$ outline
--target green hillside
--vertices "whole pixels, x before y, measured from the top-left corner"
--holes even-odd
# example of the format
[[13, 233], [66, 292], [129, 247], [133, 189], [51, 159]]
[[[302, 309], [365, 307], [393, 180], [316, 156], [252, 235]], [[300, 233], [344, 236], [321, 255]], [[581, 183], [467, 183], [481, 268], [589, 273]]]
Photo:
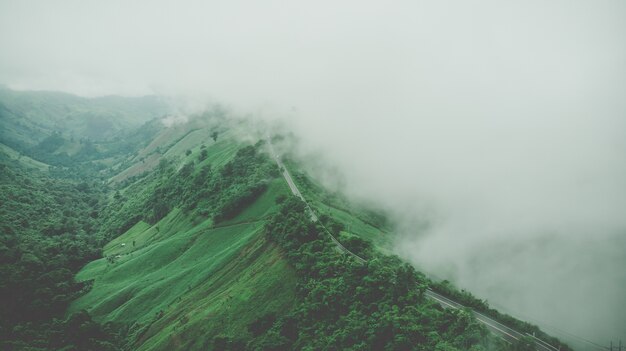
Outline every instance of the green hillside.
[[[332, 349], [379, 349], [393, 347], [407, 348], [410, 343], [422, 344], [419, 349], [441, 348], [502, 347], [484, 328], [466, 315], [444, 310], [424, 299], [423, 292], [427, 280], [407, 265], [387, 257], [369, 243], [368, 238], [385, 243], [384, 218], [349, 204], [345, 199], [329, 194], [301, 173], [298, 179], [309, 184], [307, 192], [320, 191], [314, 203], [325, 212], [319, 218], [327, 227], [336, 232], [345, 245], [374, 263], [364, 266], [341, 254], [319, 228], [309, 221], [303, 208], [295, 201], [273, 162], [263, 153], [264, 142], [246, 146], [232, 137], [234, 130], [224, 131], [218, 140], [205, 140], [192, 148], [186, 139], [195, 132], [173, 130], [161, 135], [164, 152], [174, 158], [162, 158], [153, 170], [136, 179], [126, 179], [117, 198], [120, 204], [109, 206], [111, 222], [105, 225], [112, 233], [112, 240], [104, 246], [102, 258], [86, 265], [76, 276], [77, 281], [92, 282], [92, 289], [69, 307], [69, 314], [85, 309], [97, 321], [113, 327], [122, 336], [129, 350], [198, 350], [247, 349], [256, 350], [319, 349], [326, 345]], [[406, 319], [409, 323], [395, 332], [395, 337], [386, 331], [388, 318]], [[421, 333], [410, 333], [424, 317], [434, 322], [420, 327]], [[284, 328], [288, 325], [300, 325], [302, 330], [298, 335]], [[346, 324], [348, 317], [362, 320], [358, 325]], [[354, 333], [352, 338], [339, 337], [337, 332]], [[400, 285], [391, 282], [398, 279], [405, 281]], [[327, 206], [323, 200], [334, 200]]]
[[[481, 300], [446, 283], [435, 283], [390, 252], [394, 229], [386, 215], [372, 204], [356, 204], [338, 192], [332, 192], [306, 174], [305, 166], [284, 153], [285, 165], [320, 221], [313, 222], [305, 204], [293, 195], [275, 161], [268, 154], [268, 141], [254, 136], [262, 134], [218, 107], [167, 127], [156, 119], [99, 139], [75, 139], [44, 124], [20, 124], [36, 143], [25, 149], [25, 138], [14, 147], [11, 140], [0, 143], [0, 233], [0, 350], [445, 350], [535, 350], [524, 342], [510, 344], [493, 335], [467, 310], [446, 309], [424, 296], [430, 288], [528, 333], [549, 339], [536, 328], [492, 310]], [[62, 114], [54, 109], [70, 100], [79, 105], [85, 101], [69, 96], [40, 93], [31, 95], [34, 112], [53, 106], [50, 122]], [[9, 93], [22, 109], [12, 108], [11, 112], [28, 117], [29, 94]], [[99, 114], [101, 103], [118, 107], [121, 101], [111, 98], [80, 106]], [[338, 248], [329, 235], [336, 237], [343, 246], [366, 260], [358, 260]], [[19, 124], [4, 117], [0, 123], [10, 129]], [[140, 109], [145, 100], [124, 103]], [[83, 133], [78, 125], [74, 132]]]
[[[282, 314], [293, 305], [296, 279], [293, 270], [282, 257], [277, 247], [265, 239], [263, 232], [266, 221], [278, 208], [277, 199], [288, 197], [288, 188], [267, 158], [257, 153], [260, 146], [247, 148], [232, 138], [233, 131], [223, 131], [216, 140], [205, 137], [210, 129], [185, 127], [166, 130], [159, 136], [159, 158], [154, 171], [139, 162], [129, 167], [114, 179], [125, 180], [116, 201], [119, 207], [111, 204], [108, 229], [118, 228], [111, 236], [122, 233], [103, 247], [103, 258], [86, 265], [77, 276], [78, 281], [94, 281], [91, 291], [72, 304], [69, 313], [85, 309], [98, 321], [120, 326], [131, 349], [168, 350], [173, 348], [202, 349], [217, 335], [233, 337], [246, 333], [248, 324], [269, 313]], [[246, 206], [235, 206], [254, 184], [263, 184], [261, 192]], [[140, 165], [144, 166], [140, 176], [119, 178]], [[196, 194], [208, 191], [216, 194], [207, 196], [215, 200], [210, 203]], [[155, 152], [153, 142], [137, 155]], [[167, 213], [154, 201], [167, 200]], [[154, 192], [162, 193], [163, 199], [154, 198]], [[189, 191], [197, 195], [180, 196]], [[205, 139], [199, 138], [204, 131]]]
[[[129, 338], [135, 350], [203, 349], [206, 341], [217, 335], [237, 336], [246, 332], [247, 325], [267, 313], [284, 313], [293, 303], [296, 278], [293, 271], [282, 258], [277, 248], [261, 236], [264, 220], [248, 221], [212, 228], [210, 219], [195, 226], [176, 210], [153, 226], [141, 222], [105, 247], [106, 257], [90, 263], [77, 276], [78, 280], [96, 279], [92, 290], [73, 304], [69, 311], [87, 309], [97, 320], [130, 325]], [[284, 190], [272, 191], [272, 196]]]

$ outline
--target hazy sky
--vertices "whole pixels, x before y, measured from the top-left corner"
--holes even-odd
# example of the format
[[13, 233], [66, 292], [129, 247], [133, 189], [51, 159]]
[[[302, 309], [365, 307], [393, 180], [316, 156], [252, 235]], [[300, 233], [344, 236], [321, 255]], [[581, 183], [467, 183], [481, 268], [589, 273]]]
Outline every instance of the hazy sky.
[[317, 154], [342, 172], [349, 192], [378, 201], [394, 211], [401, 233], [397, 251], [436, 275], [447, 277], [508, 310], [604, 343], [626, 337], [626, 4], [622, 0], [502, 1], [212, 1], [1, 1], [0, 6], [0, 81], [14, 88], [61, 90], [89, 96], [108, 94], [142, 95], [151, 93], [180, 96], [191, 102], [217, 100], [264, 118], [285, 117], [302, 139], [302, 154]]

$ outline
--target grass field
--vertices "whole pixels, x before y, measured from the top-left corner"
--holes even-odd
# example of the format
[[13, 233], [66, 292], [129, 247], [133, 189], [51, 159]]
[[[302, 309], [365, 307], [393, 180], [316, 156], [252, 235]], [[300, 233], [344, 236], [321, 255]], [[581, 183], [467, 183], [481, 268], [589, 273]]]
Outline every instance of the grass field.
[[266, 241], [262, 233], [266, 219], [277, 210], [276, 197], [289, 194], [285, 182], [279, 178], [271, 182], [266, 192], [236, 217], [215, 227], [210, 219], [189, 218], [176, 208], [153, 226], [141, 221], [105, 246], [102, 258], [86, 265], [75, 278], [80, 281], [95, 280], [92, 290], [71, 304], [70, 313], [85, 308], [99, 322], [112, 322], [131, 326], [132, 350], [169, 350], [173, 349], [204, 350], [214, 335], [238, 336], [247, 333], [247, 325], [261, 316], [271, 312], [278, 314], [289, 309], [293, 302], [296, 277], [275, 246]]

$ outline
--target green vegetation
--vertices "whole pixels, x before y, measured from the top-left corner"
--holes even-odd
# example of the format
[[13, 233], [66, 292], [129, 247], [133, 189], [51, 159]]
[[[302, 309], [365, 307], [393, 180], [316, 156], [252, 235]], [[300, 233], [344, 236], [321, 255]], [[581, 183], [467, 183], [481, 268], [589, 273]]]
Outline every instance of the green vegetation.
[[297, 302], [292, 310], [280, 317], [266, 316], [256, 321], [249, 327], [259, 335], [246, 343], [248, 348], [258, 350], [279, 350], [292, 349], [315, 350], [321, 349], [364, 350], [480, 350], [493, 346], [502, 346], [466, 311], [444, 310], [437, 305], [427, 301], [423, 296], [427, 279], [410, 266], [393, 257], [372, 253], [373, 257], [364, 265], [350, 256], [338, 253], [335, 246], [305, 214], [305, 205], [293, 197], [286, 201], [279, 212], [265, 228], [267, 237], [282, 248], [298, 275]]
[[376, 208], [370, 208], [362, 204], [358, 205], [348, 200], [340, 192], [330, 192], [321, 185], [315, 182], [302, 171], [303, 166], [291, 160], [287, 160], [286, 163], [289, 169], [293, 170], [292, 175], [299, 189], [303, 194], [309, 204], [321, 218], [331, 218], [342, 226], [342, 231], [347, 235], [345, 237], [356, 236], [372, 242], [377, 249], [387, 253], [391, 253], [391, 233], [393, 229], [383, 211]]
[[65, 312], [69, 303], [87, 289], [90, 285], [74, 282], [74, 275], [84, 264], [98, 257], [100, 252], [96, 237], [91, 234], [97, 225], [100, 210], [103, 204], [103, 194], [96, 184], [84, 182], [79, 183], [47, 176], [36, 171], [29, 171], [15, 164], [0, 162], [0, 277], [0, 350], [17, 350], [33, 347], [37, 349], [58, 349], [73, 345], [83, 350], [94, 349], [108, 350], [113, 348], [112, 343], [113, 337], [94, 322], [86, 312], [80, 311], [65, 320]]
[[[86, 309], [98, 320], [116, 326], [116, 330], [126, 338], [128, 348], [141, 350], [204, 349], [211, 346], [214, 339], [219, 340], [247, 334], [248, 324], [268, 313], [282, 314], [291, 307], [294, 299], [295, 275], [274, 245], [265, 240], [262, 229], [268, 217], [279, 209], [275, 199], [288, 195], [288, 189], [267, 158], [258, 152], [261, 144], [241, 148], [230, 156], [231, 160], [215, 171], [209, 164], [197, 169], [193, 163], [187, 163], [177, 170], [170, 161], [162, 161], [156, 171], [128, 187], [123, 194], [116, 195], [121, 206], [111, 206], [106, 216], [112, 219], [105, 227], [114, 228], [113, 236], [118, 236], [104, 247], [104, 258], [91, 262], [76, 277], [82, 281], [94, 281], [93, 289], [74, 303], [70, 311]], [[206, 149], [218, 152], [219, 144]]]
[[[226, 121], [219, 107], [184, 124], [164, 128], [158, 120], [145, 121], [161, 111], [158, 103], [149, 99], [138, 101], [110, 98], [88, 100], [50, 93], [25, 94], [0, 91], [0, 178], [0, 350], [447, 350], [526, 350], [531, 339], [509, 346], [486, 331], [469, 310], [446, 310], [423, 297], [428, 286], [475, 309], [557, 344], [536, 328], [490, 310], [485, 303], [444, 283], [434, 285], [421, 273], [388, 252], [392, 229], [387, 218], [371, 206], [356, 206], [338, 193], [330, 193], [306, 176], [293, 162], [288, 163], [300, 188], [319, 217], [319, 222], [312, 223], [303, 203], [293, 196], [273, 161], [263, 153], [264, 141], [249, 146], [236, 139], [238, 124]], [[366, 259], [365, 264], [341, 252], [325, 233], [326, 228], [349, 250]], [[145, 108], [145, 112], [132, 121], [140, 128], [124, 128], [123, 117]], [[102, 117], [105, 122], [81, 121], [96, 116]]]
[[[395, 258], [378, 255], [368, 242], [347, 233], [343, 234], [346, 244], [370, 259], [367, 265], [360, 264], [349, 256], [338, 253], [335, 247], [306, 216], [303, 204], [291, 197], [283, 181], [276, 178], [262, 194], [227, 221], [215, 222], [211, 213], [222, 213], [224, 206], [214, 206], [207, 215], [198, 207], [188, 206], [186, 210], [174, 209], [152, 224], [141, 220], [105, 247], [104, 258], [90, 263], [78, 275], [79, 281], [95, 280], [93, 289], [74, 303], [70, 311], [86, 309], [98, 320], [112, 326], [127, 340], [126, 348], [139, 350], [196, 349], [234, 350], [335, 349], [405, 349], [480, 350], [486, 347], [501, 346], [468, 312], [444, 310], [422, 298], [426, 279], [411, 267]], [[200, 175], [210, 180], [203, 185], [210, 188], [216, 174], [225, 193], [247, 188], [238, 184], [258, 173], [266, 177], [273, 171], [262, 172], [268, 161], [256, 152], [258, 146], [241, 148], [222, 169], [212, 174], [184, 166], [174, 175], [165, 162], [154, 175], [160, 185], [153, 188], [153, 193], [177, 184], [194, 184], [191, 175]], [[321, 217], [330, 230], [342, 230], [343, 226], [330, 217]], [[154, 183], [155, 179], [148, 177], [141, 182]], [[183, 198], [179, 205], [190, 205]]]
[[165, 104], [156, 98], [150, 97], [134, 99], [111, 97], [92, 99], [81, 98], [67, 94], [47, 92], [19, 92], [6, 89], [0, 87], [0, 150], [14, 160], [31, 159], [45, 167], [56, 178], [60, 177], [87, 180], [104, 179], [102, 171], [108, 167], [107, 163], [116, 163], [146, 145], [162, 128], [161, 122], [154, 120], [167, 112]]
[[[121, 255], [112, 263], [103, 259], [93, 262], [78, 275], [78, 279], [95, 279], [94, 288], [72, 306], [72, 311], [87, 307], [98, 320], [113, 322], [118, 325], [127, 327], [127, 338], [130, 349], [146, 349], [169, 350], [176, 342], [185, 345], [184, 349], [202, 349], [213, 336], [224, 335], [238, 335], [244, 331], [247, 324], [265, 313], [279, 313], [291, 304], [294, 282], [293, 274], [276, 250], [259, 235], [263, 223], [253, 222], [213, 228], [204, 223], [185, 231], [175, 227], [163, 234], [167, 239], [141, 245], [139, 249]], [[145, 233], [136, 233], [136, 239], [151, 234]]]
[[40, 91], [36, 92], [22, 91], [14, 91], [0, 87], [0, 116], [4, 128], [0, 130], [0, 139], [2, 143], [20, 151], [30, 149], [55, 132], [62, 133], [65, 139], [88, 139], [96, 141], [108, 140], [115, 137], [121, 131], [134, 128], [152, 119], [161, 117], [168, 112], [166, 103], [155, 97], [131, 98], [117, 97], [113, 96], [89, 99], [62, 93]]
[[[101, 212], [108, 204], [107, 188], [103, 186], [101, 171], [106, 167], [100, 160], [105, 157], [122, 157], [142, 146], [159, 130], [158, 126], [126, 131], [121, 129], [161, 113], [156, 100], [104, 98], [100, 99], [84, 99], [65, 94], [20, 92], [0, 89], [0, 227], [0, 298], [0, 349], [5, 350], [113, 350], [118, 340], [112, 330], [93, 321], [85, 310], [66, 315], [68, 304], [89, 289], [91, 284], [76, 283], [74, 276], [84, 264], [99, 257], [105, 239], [98, 234], [102, 219]], [[124, 142], [103, 139], [115, 133], [124, 138]], [[136, 113], [136, 118], [128, 119], [127, 115]], [[151, 103], [156, 109], [147, 108]]]
[[258, 150], [261, 145], [243, 147], [237, 151], [228, 145], [214, 144], [210, 150], [221, 156], [221, 160], [211, 159], [217, 162], [230, 159], [222, 168], [215, 171], [211, 163], [197, 164], [191, 160], [178, 169], [176, 163], [163, 158], [154, 171], [129, 186], [122, 192], [116, 192], [114, 196], [116, 200], [104, 212], [105, 221], [101, 229], [105, 238], [111, 239], [127, 231], [140, 220], [153, 224], [160, 220], [175, 208], [180, 208], [186, 213], [192, 213], [203, 218], [212, 218], [215, 223], [231, 219], [257, 199], [268, 187], [270, 182], [277, 177], [277, 172], [268, 159], [260, 154]]

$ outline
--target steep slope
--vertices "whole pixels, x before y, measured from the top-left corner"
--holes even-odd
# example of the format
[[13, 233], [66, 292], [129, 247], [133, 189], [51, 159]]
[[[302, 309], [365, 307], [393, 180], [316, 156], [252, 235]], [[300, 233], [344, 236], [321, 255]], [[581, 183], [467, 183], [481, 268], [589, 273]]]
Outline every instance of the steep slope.
[[[320, 221], [313, 222], [301, 203], [293, 197], [275, 162], [264, 153], [265, 142], [261, 140], [251, 145], [237, 139], [242, 131], [221, 119], [207, 118], [165, 129], [142, 150], [117, 167], [125, 169], [112, 178], [110, 184], [118, 189], [104, 214], [103, 227], [111, 241], [104, 247], [103, 257], [85, 266], [75, 279], [93, 287], [71, 305], [69, 313], [86, 310], [98, 321], [112, 327], [125, 339], [125, 348], [135, 350], [235, 350], [340, 349], [459, 350], [510, 349], [506, 342], [489, 332], [469, 310], [443, 308], [437, 303], [426, 298], [427, 287], [467, 300], [472, 307], [481, 301], [466, 293], [458, 293], [453, 287], [436, 285], [409, 265], [389, 255], [388, 245], [392, 229], [384, 215], [371, 208], [355, 205], [338, 193], [330, 193], [299, 170], [297, 162], [286, 162]], [[328, 231], [364, 260], [356, 260], [342, 253], [327, 235]], [[517, 350], [534, 350], [534, 341], [521, 338], [512, 347]]]
[[277, 175], [270, 161], [258, 151], [262, 146], [246, 146], [233, 139], [234, 130], [223, 130], [217, 138], [207, 138], [212, 127], [193, 125], [184, 125], [165, 130], [157, 137], [158, 143], [152, 143], [138, 153], [138, 159], [154, 153], [156, 160], [151, 166], [138, 161], [114, 178], [114, 184], [121, 184], [118, 206], [110, 206], [108, 229], [121, 234], [105, 246], [102, 258], [87, 265], [77, 276], [78, 281], [93, 281], [92, 290], [73, 303], [69, 313], [85, 309], [100, 322], [110, 322], [123, 330], [131, 350], [206, 349], [219, 336], [233, 338], [248, 333], [248, 325], [266, 314], [283, 314], [293, 305], [296, 280], [293, 270], [282, 257], [277, 247], [264, 238], [263, 229], [267, 220], [278, 208], [277, 202], [289, 194], [287, 187]]
[[[270, 221], [273, 229], [283, 225], [286, 230], [311, 232], [315, 228], [302, 222], [304, 213], [296, 203], [288, 202], [288, 206], [277, 206], [291, 194], [272, 161], [261, 153], [263, 142], [249, 147], [238, 143], [225, 132], [220, 142], [214, 140], [194, 159], [194, 152], [177, 155], [178, 161], [161, 160], [155, 170], [127, 186], [121, 195], [128, 198], [114, 217], [118, 220], [125, 213], [143, 213], [142, 217], [130, 216], [120, 228], [127, 228], [122, 234], [105, 246], [104, 258], [90, 263], [77, 276], [77, 280], [94, 282], [91, 291], [74, 302], [69, 311], [85, 309], [98, 321], [128, 328], [125, 334], [128, 348], [143, 350], [248, 348], [253, 349], [289, 349], [307, 345], [315, 347], [332, 342], [324, 338], [314, 343], [312, 334], [303, 334], [301, 339], [291, 341], [274, 335], [271, 327], [300, 310], [317, 309], [316, 304], [306, 298], [311, 283], [303, 279], [322, 267], [328, 272], [316, 279], [330, 288], [339, 276], [327, 281], [324, 275], [329, 273], [346, 276], [354, 284], [359, 284], [358, 277], [367, 280], [368, 274], [376, 275], [377, 284], [388, 284], [377, 269], [386, 269], [384, 265], [374, 265], [371, 272], [355, 266], [345, 272], [341, 267], [347, 265], [340, 254], [324, 243], [324, 239], [310, 233], [305, 236], [322, 244], [319, 261], [312, 260], [312, 252], [295, 253], [285, 242], [269, 235]], [[349, 293], [331, 304], [346, 305], [338, 310], [346, 312], [353, 308], [348, 301], [367, 301], [368, 308], [378, 308], [382, 296], [361, 288], [358, 300], [352, 300]], [[327, 326], [339, 331], [345, 328], [324, 317], [326, 309], [320, 314], [299, 317], [311, 332]], [[168, 131], [160, 137], [171, 150], [186, 138], [176, 136], [190, 133]], [[428, 345], [452, 343], [458, 335], [447, 329], [443, 336], [429, 337]], [[431, 311], [433, 306], [425, 303], [416, 290], [411, 301], [422, 308], [414, 311]], [[351, 346], [363, 344], [382, 345], [391, 341], [386, 338], [372, 338], [363, 336], [364, 340]], [[362, 240], [347, 240], [349, 246], [363, 245], [364, 257], [372, 258], [374, 254]], [[300, 223], [282, 219], [286, 209], [293, 212]], [[359, 228], [366, 228], [371, 236], [377, 229], [357, 219]], [[340, 224], [329, 216], [324, 219], [330, 228], [336, 229]], [[484, 333], [468, 342], [473, 345], [484, 339]], [[442, 311], [434, 315], [443, 321], [448, 312]], [[260, 184], [264, 184], [259, 193], [249, 192]], [[435, 332], [439, 324], [434, 323], [426, 327]], [[386, 313], [370, 321], [376, 326], [377, 318], [387, 317]], [[293, 259], [300, 256], [308, 258], [303, 262]], [[240, 148], [231, 150], [234, 142]], [[393, 293], [403, 295], [403, 289]], [[471, 329], [480, 327], [472, 323]]]
[[[261, 234], [264, 223], [263, 219], [247, 220], [213, 228], [209, 219], [194, 226], [179, 210], [175, 210], [152, 227], [142, 221], [120, 237], [110, 243], [105, 250], [107, 257], [90, 263], [76, 277], [80, 280], [96, 279], [93, 289], [74, 303], [71, 310], [87, 309], [96, 319], [130, 326], [129, 337], [133, 350], [204, 349], [212, 338], [220, 334], [233, 337], [247, 332], [247, 325], [267, 313], [282, 313], [290, 307], [294, 300], [295, 278], [293, 271], [281, 257], [276, 247], [266, 241]], [[273, 200], [277, 194], [285, 192], [277, 186], [264, 195]], [[259, 211], [268, 211], [267, 207], [261, 205]]]
[[[392, 350], [534, 350], [533, 340], [522, 337], [511, 346], [485, 328], [470, 310], [444, 308], [429, 298], [432, 289], [534, 334], [538, 329], [498, 314], [478, 299], [447, 284], [436, 284], [388, 251], [393, 228], [375, 206], [358, 205], [310, 178], [301, 164], [284, 155], [285, 163], [280, 162], [265, 140], [245, 121], [225, 118], [225, 112], [218, 108], [185, 121], [150, 121], [141, 128], [101, 140], [81, 139], [77, 142], [59, 131], [48, 134], [25, 154], [6, 144], [0, 146], [7, 205], [1, 214], [15, 224], [2, 226], [11, 233], [2, 236], [0, 270], [10, 273], [11, 280], [0, 285], [11, 297], [1, 308], [15, 312], [36, 302], [26, 313], [36, 315], [49, 307], [55, 307], [42, 317], [25, 316], [14, 325], [16, 318], [5, 312], [0, 324], [1, 346], [13, 351], [25, 348], [81, 350], [284, 350], [293, 349]], [[309, 204], [290, 194], [295, 182]], [[282, 179], [287, 166], [294, 179]], [[20, 211], [37, 220], [34, 227]], [[20, 297], [21, 286], [33, 287]], [[346, 254], [346, 248], [361, 258]], [[37, 176], [28, 181], [27, 172]], [[73, 282], [71, 276], [82, 266]]]

